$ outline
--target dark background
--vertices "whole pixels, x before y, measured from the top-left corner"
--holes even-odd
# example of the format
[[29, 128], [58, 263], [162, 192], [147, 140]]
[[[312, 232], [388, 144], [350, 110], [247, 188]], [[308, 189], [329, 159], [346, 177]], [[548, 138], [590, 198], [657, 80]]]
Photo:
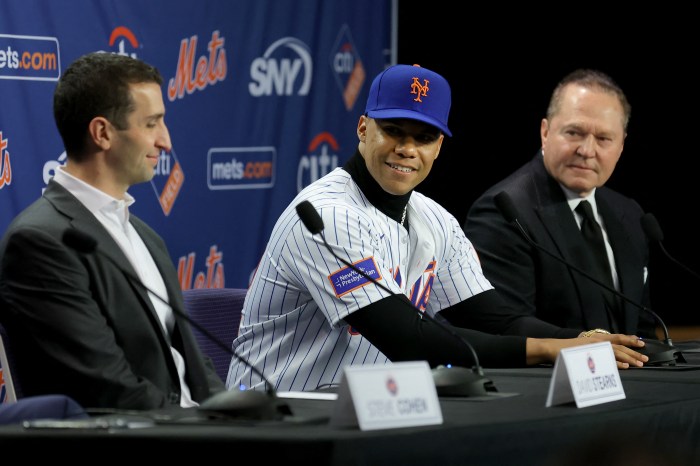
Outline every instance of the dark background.
[[[695, 272], [700, 270], [695, 190], [700, 166], [697, 140], [700, 97], [698, 93], [698, 33], [689, 11], [635, 12], [635, 21], [628, 17], [613, 18], [604, 6], [580, 5], [589, 15], [561, 13], [562, 19], [555, 22], [538, 17], [536, 12], [514, 12], [502, 4], [478, 15], [457, 13], [458, 2], [399, 0], [398, 63], [423, 65], [445, 76], [452, 86], [453, 101], [448, 124], [454, 136], [446, 139], [432, 172], [418, 190], [444, 205], [462, 223], [470, 204], [486, 189], [529, 160], [540, 147], [539, 128], [552, 91], [560, 79], [576, 68], [596, 68], [609, 74], [624, 89], [632, 108], [624, 151], [608, 186], [636, 199], [645, 211], [653, 213], [664, 232], [664, 245], [669, 254]], [[700, 287], [700, 279], [674, 264], [656, 247], [652, 249], [651, 277], [653, 310], [664, 318], [667, 325], [700, 324], [694, 291]]]

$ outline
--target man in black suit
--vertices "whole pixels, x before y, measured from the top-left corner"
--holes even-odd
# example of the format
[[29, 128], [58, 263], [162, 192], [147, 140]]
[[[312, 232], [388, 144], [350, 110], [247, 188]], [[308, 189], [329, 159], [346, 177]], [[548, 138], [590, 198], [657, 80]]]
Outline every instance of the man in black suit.
[[[162, 78], [157, 69], [137, 59], [108, 53], [92, 53], [79, 58], [65, 70], [54, 92], [54, 117], [67, 153], [67, 163], [58, 169], [41, 197], [16, 217], [0, 242], [0, 320], [11, 335], [23, 392], [27, 396], [56, 393], [68, 395], [85, 407], [147, 410], [172, 406], [193, 407], [225, 386], [198, 348], [189, 325], [178, 315], [185, 310], [176, 272], [163, 240], [145, 223], [129, 213], [128, 206], [135, 201], [127, 192], [128, 187], [152, 179], [160, 152], [172, 149], [169, 133], [164, 121], [165, 110], [161, 90]], [[65, 230], [75, 229], [97, 240], [97, 250], [91, 254], [83, 254], [62, 244]], [[127, 275], [138, 276], [147, 287], [168, 301], [167, 305]]]
[[[531, 245], [514, 225], [508, 224], [494, 203], [494, 197], [503, 191], [509, 195], [518, 213], [520, 222], [533, 240], [543, 248], [615, 287], [634, 302], [649, 307], [649, 291], [646, 278], [649, 255], [648, 243], [640, 224], [643, 211], [637, 202], [604, 186], [612, 174], [622, 153], [631, 109], [625, 94], [609, 76], [594, 70], [577, 70], [564, 78], [553, 92], [545, 118], [541, 122], [541, 149], [534, 158], [505, 179], [488, 189], [470, 208], [463, 229], [477, 250], [485, 275], [506, 300], [514, 307], [527, 310], [536, 317], [562, 327], [638, 335], [642, 337], [656, 337], [655, 326], [650, 314], [627, 302], [602, 291], [601, 287]], [[609, 270], [598, 273], [593, 261], [595, 254], [586, 244], [580, 228], [583, 217], [575, 210], [582, 200], [589, 200], [597, 224], [602, 228], [605, 250], [601, 247], [601, 266]]]

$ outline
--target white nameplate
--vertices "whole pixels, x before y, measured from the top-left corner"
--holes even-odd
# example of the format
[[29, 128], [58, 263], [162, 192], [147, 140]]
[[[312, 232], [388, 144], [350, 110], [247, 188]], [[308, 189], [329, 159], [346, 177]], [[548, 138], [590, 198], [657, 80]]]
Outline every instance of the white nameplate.
[[369, 430], [442, 424], [443, 420], [440, 406], [429, 365], [423, 360], [413, 362], [401, 362], [385, 365], [365, 365], [347, 366], [344, 371], [330, 424], [334, 426], [351, 427], [359, 426], [362, 431]]
[[613, 351], [609, 341], [590, 344], [562, 349], [556, 360], [550, 384], [546, 407], [575, 401], [578, 408], [624, 399], [625, 395]]

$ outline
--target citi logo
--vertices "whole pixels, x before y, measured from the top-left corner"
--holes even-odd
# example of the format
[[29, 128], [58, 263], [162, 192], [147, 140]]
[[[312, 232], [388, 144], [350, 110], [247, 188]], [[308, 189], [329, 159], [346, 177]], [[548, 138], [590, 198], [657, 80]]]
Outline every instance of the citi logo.
[[305, 96], [309, 93], [312, 81], [313, 64], [308, 46], [301, 41], [293, 37], [286, 37], [276, 41], [267, 48], [262, 57], [256, 59], [251, 63], [250, 74], [252, 80], [248, 86], [250, 94], [255, 97], [275, 95], [280, 96], [289, 96], [294, 95]]
[[309, 153], [300, 157], [297, 174], [297, 192], [299, 192], [307, 185], [319, 179], [338, 167], [338, 155], [339, 145], [333, 135], [327, 132], [322, 132], [313, 138], [308, 148]]
[[138, 49], [140, 45], [133, 32], [128, 27], [120, 26], [114, 29], [110, 35], [109, 42], [109, 46], [112, 47], [117, 46], [117, 51], [113, 53], [118, 55], [129, 56], [133, 58], [137, 58], [137, 54], [135, 52], [127, 53], [126, 44], [127, 41], [132, 49]]
[[420, 84], [417, 77], [413, 77], [413, 81], [411, 85], [411, 93], [416, 95], [414, 101], [418, 102], [422, 102], [421, 97], [427, 97], [427, 93], [429, 89], [428, 85], [430, 80], [424, 79], [424, 85]]
[[366, 79], [366, 72], [357, 50], [353, 42], [348, 25], [344, 25], [341, 29], [337, 38], [335, 47], [335, 51], [332, 55], [330, 64], [343, 99], [346, 110], [350, 111], [354, 106], [358, 98]]
[[175, 201], [184, 183], [185, 177], [183, 169], [178, 160], [174, 150], [167, 152], [162, 149], [159, 157], [158, 162], [154, 171], [154, 176], [151, 180], [151, 184], [157, 197], [164, 214], [168, 216], [172, 210]]

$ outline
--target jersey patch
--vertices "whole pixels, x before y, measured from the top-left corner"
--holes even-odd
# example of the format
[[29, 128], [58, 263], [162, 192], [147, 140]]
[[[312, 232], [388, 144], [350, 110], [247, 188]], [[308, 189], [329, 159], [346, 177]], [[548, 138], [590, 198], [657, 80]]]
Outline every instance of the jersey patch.
[[[344, 267], [329, 275], [328, 278], [334, 290], [336, 297], [340, 297], [346, 294], [373, 282], [349, 267]], [[358, 269], [373, 279], [379, 281], [382, 277], [375, 262], [373, 257], [369, 257], [352, 264]]]

